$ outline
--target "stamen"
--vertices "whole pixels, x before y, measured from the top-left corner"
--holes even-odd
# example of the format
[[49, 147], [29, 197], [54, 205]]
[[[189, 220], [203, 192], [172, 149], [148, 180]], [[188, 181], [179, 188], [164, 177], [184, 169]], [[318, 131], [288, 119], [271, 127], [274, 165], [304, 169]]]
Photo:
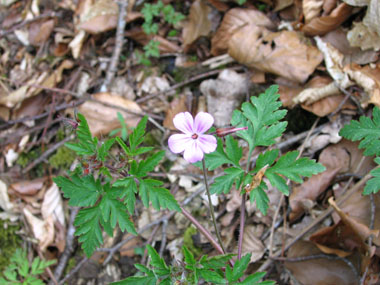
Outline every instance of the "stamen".
[[193, 140], [194, 139], [197, 139], [198, 137], [199, 136], [195, 133], [191, 136]]

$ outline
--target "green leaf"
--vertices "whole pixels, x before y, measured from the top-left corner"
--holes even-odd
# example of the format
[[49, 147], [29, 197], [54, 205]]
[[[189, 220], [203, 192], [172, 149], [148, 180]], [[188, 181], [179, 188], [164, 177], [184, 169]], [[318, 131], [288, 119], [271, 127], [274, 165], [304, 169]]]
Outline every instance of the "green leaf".
[[116, 223], [118, 223], [121, 230], [123, 233], [126, 229], [130, 233], [137, 235], [137, 233], [132, 222], [131, 222], [129, 214], [127, 212], [127, 207], [120, 201], [114, 197], [113, 198], [112, 192], [115, 188], [111, 188], [106, 190], [106, 194], [103, 196], [99, 206], [101, 210], [104, 222], [110, 221], [112, 229], [116, 227]]
[[220, 269], [226, 266], [226, 264], [232, 257], [236, 255], [237, 254], [228, 254], [224, 255], [220, 255], [209, 258], [206, 258], [206, 256], [204, 256], [201, 258], [200, 263], [204, 268], [209, 269]]
[[138, 146], [142, 143], [144, 134], [145, 134], [145, 130], [148, 118], [147, 116], [144, 116], [140, 121], [129, 137], [130, 147], [130, 151], [132, 156], [136, 155], [135, 153]]
[[170, 191], [164, 188], [161, 188], [162, 182], [157, 180], [151, 179], [144, 179], [146, 180], [139, 179], [140, 184], [139, 187], [139, 194], [145, 207], [149, 207], [149, 201], [151, 201], [154, 208], [158, 210], [162, 207], [171, 210], [181, 211], [177, 201], [176, 201], [174, 197], [170, 192]]
[[252, 96], [250, 102], [243, 103], [242, 108], [243, 114], [251, 123], [253, 127], [253, 146], [250, 146], [250, 150], [257, 146], [268, 146], [275, 143], [274, 139], [282, 135], [285, 130], [287, 124], [286, 122], [278, 123], [286, 115], [287, 111], [285, 110], [278, 110], [282, 104], [279, 100], [278, 87], [277, 85], [273, 85], [266, 90], [265, 93], [259, 95], [258, 97]]
[[251, 172], [253, 173], [257, 173], [260, 170], [266, 165], [271, 166], [274, 162], [278, 156], [279, 152], [279, 150], [277, 149], [272, 149], [274, 150], [269, 150], [264, 153], [260, 153], [258, 158], [256, 161], [255, 169]]
[[364, 155], [368, 156], [375, 155], [380, 155], [380, 110], [377, 106], [373, 110], [373, 120], [362, 115], [358, 121], [351, 120], [350, 124], [344, 126], [341, 130], [339, 134], [344, 137], [348, 139], [353, 141], [357, 141], [361, 140], [359, 147], [360, 149], [365, 148]]
[[260, 281], [266, 274], [266, 272], [257, 272], [252, 275], [248, 276], [245, 280], [237, 284], [251, 285], [268, 284], [275, 284], [275, 282], [274, 281], [270, 281], [260, 282]]
[[226, 284], [227, 282], [224, 278], [217, 273], [217, 272], [206, 269], [202, 269], [201, 271], [200, 269], [200, 273], [202, 277], [206, 282], [210, 282], [213, 284]]
[[267, 186], [264, 181], [261, 181], [260, 185], [252, 190], [249, 194], [250, 196], [250, 202], [252, 203], [256, 202], [256, 205], [259, 210], [265, 215], [267, 214], [267, 210], [269, 206], [269, 199], [265, 191], [266, 189], [267, 191]]
[[255, 148], [254, 141], [254, 129], [252, 123], [249, 121], [247, 119], [243, 114], [243, 113], [237, 110], [234, 110], [231, 120], [231, 124], [236, 126], [237, 127], [248, 127], [248, 129], [246, 130], [241, 130], [237, 132], [237, 136], [241, 137], [243, 139], [247, 142], [249, 146], [249, 150], [251, 151]]
[[[151, 40], [150, 40], [147, 45], [146, 44], [143, 48], [147, 57], [154, 57], [158, 58], [160, 56], [160, 52], [159, 47], [160, 43], [159, 41]], [[158, 25], [157, 27], [157, 31], [156, 31], [155, 27], [154, 29], [152, 28], [156, 26], [155, 25], [152, 25], [151, 27], [152, 31], [150, 32], [155, 34], [157, 33], [158, 29]]]
[[123, 280], [110, 283], [113, 285], [156, 285], [158, 280], [155, 276], [132, 276], [134, 277], [129, 277]]
[[186, 268], [189, 269], [194, 269], [194, 265], [196, 264], [196, 261], [193, 254], [188, 250], [186, 246], [183, 246], [184, 260], [186, 264]]
[[104, 142], [98, 150], [97, 158], [101, 161], [104, 161], [106, 157], [107, 156], [109, 151], [113, 144], [114, 144], [115, 140], [116, 139], [112, 138]]
[[[373, 194], [377, 193], [380, 189], [380, 168], [378, 168], [370, 171], [370, 174], [374, 177], [367, 181], [367, 182], [364, 188], [363, 193], [365, 195]], [[380, 164], [380, 158], [376, 156], [375, 161], [378, 164]]]
[[297, 159], [299, 152], [297, 151], [291, 151], [279, 158], [275, 165], [270, 168], [266, 170], [265, 175], [270, 181], [273, 186], [278, 187], [280, 191], [287, 195], [288, 195], [288, 187], [283, 179], [278, 175], [283, 175], [291, 180], [300, 183], [304, 182], [302, 176], [309, 177], [315, 174], [322, 172], [326, 169], [323, 165], [312, 160], [308, 158], [301, 158]]
[[82, 114], [78, 113], [77, 115], [79, 123], [78, 127], [76, 131], [77, 137], [79, 141], [78, 143], [66, 143], [65, 146], [73, 150], [79, 155], [89, 155], [87, 156], [93, 155], [96, 153], [97, 143], [98, 142], [97, 138], [93, 138], [90, 131], [88, 124], [85, 118]]
[[126, 178], [117, 180], [113, 185], [115, 187], [122, 187], [123, 190], [121, 195], [120, 196], [121, 199], [124, 199], [124, 202], [127, 206], [127, 208], [130, 214], [133, 214], [134, 212], [136, 199], [135, 195], [138, 191], [137, 189], [137, 185], [134, 177], [128, 177]]
[[93, 206], [97, 201], [102, 190], [100, 180], [95, 180], [93, 176], [89, 175], [81, 177], [77, 174], [73, 174], [70, 179], [60, 176], [52, 179], [57, 185], [57, 186], [61, 188], [64, 194], [64, 197], [70, 199], [69, 204], [71, 206]]
[[148, 253], [151, 259], [150, 261], [150, 265], [154, 267], [153, 272], [154, 270], [154, 273], [160, 276], [164, 276], [170, 274], [170, 268], [166, 265], [165, 261], [161, 258], [157, 252], [152, 246], [148, 245], [147, 246]]
[[81, 209], [78, 213], [74, 222], [74, 224], [77, 228], [75, 235], [80, 236], [79, 240], [82, 244], [82, 248], [87, 256], [90, 257], [97, 247], [103, 243], [102, 230], [101, 232], [100, 221], [102, 218], [101, 212], [98, 205], [96, 206], [84, 209]]
[[[232, 164], [238, 167], [240, 165], [235, 165], [234, 161], [228, 157], [223, 148], [223, 143], [221, 139], [217, 137], [217, 147], [215, 151], [211, 153], [207, 154], [205, 154], [205, 164], [207, 169], [212, 170], [213, 170], [220, 166], [224, 164]], [[201, 168], [203, 163], [199, 162], [196, 165]], [[230, 155], [232, 155], [233, 157], [232, 150]], [[240, 150], [236, 151], [239, 152]]]
[[122, 148], [127, 156], [130, 156], [131, 154], [131, 152], [129, 148], [120, 137], [116, 137], [116, 140], [118, 143]]
[[[232, 167], [224, 170], [225, 174], [225, 175], [216, 178], [214, 182], [211, 186], [210, 189], [210, 193], [213, 194], [219, 194], [223, 193], [228, 194], [233, 184], [236, 180], [240, 180], [243, 178], [244, 172], [243, 170], [239, 168]], [[239, 188], [239, 185], [237, 185], [237, 188]]]
[[160, 151], [150, 156], [145, 160], [140, 161], [138, 165], [137, 172], [138, 173], [132, 173], [138, 177], [142, 177], [147, 175], [147, 173], [153, 171], [154, 169], [163, 158], [165, 156], [165, 152], [164, 151]]
[[226, 152], [228, 157], [233, 163], [236, 167], [239, 167], [239, 162], [242, 157], [242, 153], [243, 153], [242, 147], [239, 147], [238, 142], [238, 141], [234, 139], [230, 134], [226, 139]]
[[232, 275], [232, 279], [233, 280], [229, 279], [230, 282], [234, 282], [236, 281], [243, 276], [245, 271], [247, 268], [250, 262], [251, 256], [251, 254], [247, 254], [240, 259], [236, 260], [236, 261], [233, 268]]

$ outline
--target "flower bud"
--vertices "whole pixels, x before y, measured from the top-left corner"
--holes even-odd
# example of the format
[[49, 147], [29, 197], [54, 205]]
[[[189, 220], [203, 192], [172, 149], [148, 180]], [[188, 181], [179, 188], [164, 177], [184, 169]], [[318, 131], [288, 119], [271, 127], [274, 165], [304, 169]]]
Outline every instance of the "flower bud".
[[234, 133], [241, 130], [246, 130], [249, 128], [247, 127], [243, 127], [237, 128], [233, 126], [231, 127], [221, 128], [217, 128], [216, 130], [216, 134], [218, 137], [222, 137], [227, 135], [230, 134]]

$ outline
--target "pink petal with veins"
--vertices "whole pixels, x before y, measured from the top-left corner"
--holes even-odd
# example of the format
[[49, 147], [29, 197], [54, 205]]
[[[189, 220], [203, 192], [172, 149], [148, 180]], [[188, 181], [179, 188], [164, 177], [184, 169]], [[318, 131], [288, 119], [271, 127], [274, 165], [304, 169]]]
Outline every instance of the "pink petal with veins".
[[170, 150], [174, 153], [179, 153], [183, 152], [186, 148], [190, 148], [191, 144], [192, 144], [193, 140], [189, 134], [174, 134], [169, 137], [168, 144]]
[[194, 139], [190, 147], [186, 147], [185, 151], [184, 152], [184, 159], [189, 162], [192, 163], [194, 163], [203, 159], [203, 153], [201, 149], [198, 144], [198, 141]]
[[173, 123], [175, 127], [181, 131], [186, 134], [192, 134], [194, 133], [193, 128], [194, 123], [192, 115], [188, 112], [180, 112], [182, 113], [178, 113], [173, 119]]
[[211, 135], [199, 135], [198, 140], [198, 144], [201, 149], [204, 153], [209, 153], [214, 152], [217, 146], [217, 141], [215, 137]]
[[214, 120], [212, 116], [208, 113], [204, 112], [199, 112], [196, 116], [194, 121], [194, 125], [193, 129], [197, 134], [201, 134], [205, 132], [210, 129], [214, 122]]

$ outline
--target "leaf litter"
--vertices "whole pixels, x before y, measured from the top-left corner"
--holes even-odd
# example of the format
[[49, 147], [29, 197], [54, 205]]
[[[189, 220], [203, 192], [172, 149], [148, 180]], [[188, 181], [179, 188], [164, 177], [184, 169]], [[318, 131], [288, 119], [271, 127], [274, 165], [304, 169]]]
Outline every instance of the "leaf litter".
[[[243, 252], [252, 253], [250, 261], [257, 265], [268, 260], [269, 246], [281, 250], [292, 237], [293, 228], [318, 219], [320, 213], [332, 206], [334, 212], [311, 233], [304, 235], [277, 261], [270, 278], [284, 283], [296, 280], [303, 284], [355, 284], [363, 276], [362, 284], [376, 284], [379, 254], [379, 193], [363, 197], [361, 187], [341, 203], [349, 177], [359, 180], [375, 166], [371, 158], [364, 158], [356, 143], [341, 140], [338, 134], [343, 124], [363, 112], [369, 113], [373, 105], [380, 106], [380, 92], [378, 55], [379, 45], [379, 5], [377, 0], [343, 0], [263, 1], [260, 5], [254, 1], [165, 1], [187, 16], [184, 21], [172, 26], [164, 21], [162, 15], [157, 18], [158, 32], [154, 35], [144, 33], [142, 4], [130, 0], [123, 37], [122, 53], [117, 60], [116, 78], [108, 90], [100, 93], [100, 87], [109, 68], [112, 54], [118, 41], [116, 33], [120, 6], [115, 2], [107, 0], [73, 2], [69, 0], [60, 3], [9, 1], [0, 1], [1, 32], [0, 84], [1, 174], [0, 217], [14, 221], [23, 217], [23, 240], [46, 257], [58, 259], [64, 250], [70, 223], [67, 217], [71, 211], [49, 175], [59, 175], [47, 163], [49, 151], [73, 130], [60, 127], [60, 116], [70, 116], [75, 122], [78, 109], [88, 119], [91, 131], [102, 140], [112, 131], [126, 127], [126, 132], [137, 125], [142, 114], [151, 116], [151, 142], [164, 149], [168, 148], [166, 141], [173, 127], [172, 120], [177, 113], [207, 111], [214, 115], [216, 126], [227, 127], [232, 111], [250, 96], [257, 95], [270, 84], [279, 83], [282, 103], [291, 110], [302, 108], [328, 122], [327, 127], [308, 138], [285, 143], [284, 152], [304, 146], [306, 154], [318, 160], [328, 169], [300, 184], [290, 184], [291, 196], [278, 206], [279, 191], [268, 189], [269, 203], [268, 215], [264, 216], [251, 204], [247, 204], [247, 225], [244, 231]], [[120, 248], [120, 254], [140, 263], [141, 257], [135, 249], [151, 244], [167, 243], [162, 252], [167, 259], [170, 251], [180, 258], [178, 251], [188, 224], [176, 216], [164, 227], [153, 228]], [[176, 197], [181, 200], [204, 187], [199, 170], [181, 159], [167, 154], [174, 166], [161, 165], [156, 171], [168, 185], [177, 185]], [[224, 238], [233, 252], [237, 245], [235, 240], [241, 203], [237, 188], [231, 194], [218, 196], [214, 204]], [[202, 198], [196, 197], [188, 209], [212, 232]], [[148, 226], [162, 215], [151, 209], [144, 211], [137, 205], [138, 229]], [[144, 65], [139, 57], [151, 40], [158, 41], [159, 58], [150, 58], [151, 64]], [[202, 64], [202, 60], [217, 61], [213, 56], [220, 56], [224, 62], [219, 73], [210, 73], [209, 65]], [[209, 243], [201, 236], [199, 241], [193, 236], [193, 243], [205, 253], [210, 253]], [[309, 129], [302, 129], [286, 135], [288, 142], [300, 133], [308, 133]], [[224, 171], [220, 167], [208, 173], [213, 180]], [[307, 121], [312, 117], [304, 115], [288, 120]], [[33, 151], [43, 156], [39, 164], [33, 165], [38, 156], [32, 156]], [[19, 174], [28, 164], [33, 166], [25, 176]], [[96, 271], [87, 281], [102, 278]], [[111, 248], [116, 240], [110, 239], [105, 244]], [[271, 230], [275, 236], [272, 244], [268, 238]], [[112, 258], [113, 264], [121, 264], [119, 258]], [[177, 84], [183, 84], [180, 88], [170, 89]], [[93, 258], [101, 266], [102, 259]], [[117, 115], [120, 111], [124, 124]], [[116, 236], [122, 240], [129, 236]], [[148, 95], [150, 99], [139, 101]], [[275, 214], [279, 206], [280, 216]]]

